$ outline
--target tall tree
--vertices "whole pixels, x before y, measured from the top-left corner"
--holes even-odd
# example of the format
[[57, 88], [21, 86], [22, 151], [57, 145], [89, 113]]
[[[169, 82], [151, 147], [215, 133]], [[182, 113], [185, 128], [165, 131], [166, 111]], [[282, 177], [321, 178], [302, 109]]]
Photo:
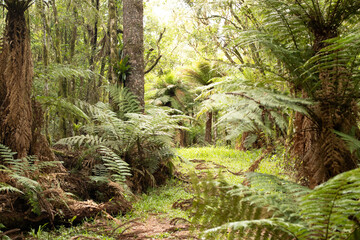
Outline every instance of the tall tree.
[[117, 56], [116, 50], [117, 46], [117, 22], [116, 5], [116, 1], [114, 0], [110, 0], [108, 1], [109, 13], [109, 38], [110, 56], [108, 76], [109, 80], [111, 84], [115, 84], [117, 80], [116, 75], [114, 70], [114, 66], [116, 63], [118, 57]]
[[142, 107], [144, 107], [144, 37], [143, 33], [144, 29], [143, 22], [143, 0], [123, 0], [123, 32], [124, 56], [128, 56], [131, 68], [130, 74], [125, 82], [125, 86], [127, 87], [137, 96]]

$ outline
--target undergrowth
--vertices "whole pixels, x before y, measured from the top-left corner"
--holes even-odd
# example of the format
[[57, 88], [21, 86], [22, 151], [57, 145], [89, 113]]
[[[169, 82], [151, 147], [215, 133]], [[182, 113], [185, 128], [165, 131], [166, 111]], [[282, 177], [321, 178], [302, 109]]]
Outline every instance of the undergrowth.
[[[25, 158], [19, 159], [15, 159], [16, 153], [11, 151], [11, 149], [1, 144], [0, 145], [0, 174], [6, 179], [6, 175], [10, 178], [9, 183], [3, 182], [0, 181], [0, 193], [4, 193], [8, 194], [11, 192], [20, 194], [28, 203], [31, 207], [31, 211], [36, 214], [40, 215], [45, 203], [47, 204], [47, 199], [44, 198], [43, 193], [43, 189], [41, 185], [38, 181], [42, 171], [48, 168], [52, 168], [57, 166], [60, 162], [56, 161], [40, 161], [34, 156], [29, 156]], [[1, 221], [0, 226], [1, 228]]]
[[[134, 202], [132, 211], [128, 212], [125, 216], [120, 216], [115, 218], [122, 223], [132, 222], [130, 221], [145, 222], [149, 217], [153, 217], [169, 220], [179, 218], [191, 221], [190, 212], [175, 208], [172, 205], [182, 199], [190, 199], [195, 196], [188, 184], [173, 178], [164, 185], [156, 188], [149, 188], [147, 192], [136, 196]], [[210, 169], [196, 170], [197, 163], [189, 161], [194, 159], [198, 159], [204, 160], [209, 163], [214, 163], [223, 165], [232, 172], [237, 172], [241, 170], [245, 170], [262, 154], [260, 150], [256, 150], [243, 152], [222, 147], [205, 147], [201, 148], [188, 148], [176, 149], [176, 153], [181, 157], [174, 160], [176, 167], [176, 171], [185, 175], [195, 171], [200, 175], [212, 172], [213, 176], [219, 174], [219, 171], [223, 171], [222, 177], [231, 184], [241, 183], [243, 180], [243, 176], [234, 175], [221, 168], [213, 168], [213, 165], [209, 164]], [[86, 221], [81, 225], [69, 228], [61, 227], [57, 231], [47, 232], [42, 229], [38, 230], [34, 230], [32, 235], [34, 239], [46, 239], [61, 240], [70, 239], [75, 236], [79, 236], [97, 239], [116, 239], [115, 235], [126, 231], [127, 225], [119, 228], [119, 224], [111, 220], [99, 216], [99, 219], [94, 220], [90, 219]], [[264, 159], [258, 171], [268, 173], [278, 174], [282, 173], [281, 168], [277, 169], [276, 159], [277, 155]], [[167, 238], [167, 234], [150, 237], [160, 239]], [[98, 225], [100, 220], [103, 224], [99, 230]], [[194, 233], [196, 237], [199, 233]], [[113, 234], [114, 229], [117, 229]]]
[[[120, 216], [116, 218], [118, 222], [98, 216], [100, 217], [97, 219], [88, 219], [81, 225], [68, 228], [62, 226], [54, 231], [50, 232], [46, 231], [43, 227], [39, 227], [39, 229], [33, 229], [29, 234], [31, 239], [40, 239], [63, 240], [73, 239], [74, 236], [80, 236], [80, 239], [92, 239], [111, 240], [118, 239], [117, 237], [127, 230], [126, 222], [137, 221], [145, 222], [147, 218], [151, 215], [169, 220], [176, 218], [181, 218], [189, 220], [189, 216], [188, 212], [173, 208], [173, 203], [180, 199], [187, 199], [193, 196], [185, 190], [183, 185], [184, 184], [172, 178], [167, 184], [157, 188], [150, 188], [147, 193], [137, 196], [137, 200], [133, 206], [133, 210], [124, 216]], [[154, 236], [157, 239], [167, 238], [166, 234], [162, 233], [164, 235]], [[119, 222], [123, 223], [125, 225], [119, 228]]]
[[173, 203], [181, 199], [188, 199], [192, 197], [192, 194], [188, 192], [184, 189], [184, 184], [174, 179], [172, 179], [165, 185], [157, 188], [153, 188], [149, 190], [147, 194], [143, 194], [139, 197], [139, 201], [133, 205], [133, 211], [124, 216], [129, 219], [140, 217], [144, 219], [148, 217], [150, 213], [151, 214], [157, 214], [161, 217], [174, 218], [180, 218], [189, 219], [188, 213], [181, 210], [182, 209], [173, 208]]

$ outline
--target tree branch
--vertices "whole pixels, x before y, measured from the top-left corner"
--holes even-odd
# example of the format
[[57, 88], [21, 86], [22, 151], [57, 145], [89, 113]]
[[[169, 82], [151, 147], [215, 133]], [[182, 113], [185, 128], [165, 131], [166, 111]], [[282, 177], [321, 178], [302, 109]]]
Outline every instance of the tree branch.
[[149, 69], [144, 72], [144, 74], [147, 74], [153, 70], [160, 60], [162, 56], [161, 54], [159, 57], [158, 55], [158, 57], [154, 63]]
[[[162, 57], [161, 52], [160, 46], [159, 45], [161, 41], [166, 30], [166, 28], [164, 28], [164, 29], [160, 34], [156, 44], [157, 45], [158, 53], [157, 59], [155, 61], [149, 69], [144, 71], [144, 74], [147, 74], [152, 71], [159, 62]], [[149, 50], [152, 51], [153, 51], [153, 49]]]

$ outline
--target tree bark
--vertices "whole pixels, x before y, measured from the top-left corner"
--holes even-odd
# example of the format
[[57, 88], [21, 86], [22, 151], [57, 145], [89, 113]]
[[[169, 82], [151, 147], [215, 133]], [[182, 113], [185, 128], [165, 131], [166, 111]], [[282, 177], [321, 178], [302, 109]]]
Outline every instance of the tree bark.
[[144, 107], [144, 55], [143, 16], [143, 0], [123, 0], [123, 35], [124, 51], [124, 55], [129, 57], [129, 61], [131, 66], [131, 71], [125, 82], [125, 86], [127, 87], [137, 96], [141, 106]]
[[[92, 30], [90, 36], [90, 32], [89, 30], [89, 35], [91, 51], [90, 59], [89, 60], [90, 70], [95, 71], [97, 61], [96, 61], [95, 57], [96, 57], [98, 41], [98, 14], [96, 14], [95, 17], [94, 26]], [[92, 78], [91, 78], [87, 87], [87, 101], [94, 104], [98, 102], [99, 100], [100, 91], [101, 87], [101, 80], [96, 80], [98, 79], [94, 77]], [[97, 11], [99, 11], [99, 0], [93, 0], [92, 2]]]
[[[48, 72], [49, 58], [49, 44], [50, 28], [48, 22], [46, 11], [46, 6], [44, 2], [42, 1], [38, 1], [39, 7], [39, 11], [41, 16], [43, 28], [43, 54], [42, 58], [45, 71], [46, 74]], [[49, 131], [49, 125], [50, 121], [48, 111], [46, 108], [45, 112], [44, 116], [45, 116], [44, 122], [45, 134], [46, 137], [48, 142], [51, 143], [51, 137]], [[45, 80], [44, 95], [47, 96], [49, 95], [49, 88], [48, 79], [46, 78]]]

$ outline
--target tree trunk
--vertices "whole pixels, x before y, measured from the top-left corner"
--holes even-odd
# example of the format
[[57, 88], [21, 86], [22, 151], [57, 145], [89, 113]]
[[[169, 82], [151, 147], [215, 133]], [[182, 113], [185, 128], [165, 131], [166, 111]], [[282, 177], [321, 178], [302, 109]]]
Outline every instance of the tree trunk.
[[[179, 143], [180, 147], [187, 147], [187, 131], [183, 129], [179, 129], [178, 131], [179, 135]], [[181, 120], [181, 122], [179, 122], [179, 126], [184, 126], [184, 124]]]
[[[89, 60], [90, 70], [95, 71], [96, 66], [97, 62], [95, 58], [96, 57], [96, 53], [98, 42], [98, 16], [96, 13], [93, 29], [89, 24], [88, 28], [91, 29], [88, 31], [89, 33], [90, 44], [91, 52]], [[101, 87], [101, 80], [99, 80], [99, 85], [97, 78], [94, 77], [89, 80], [89, 84], [87, 86], [87, 102], [94, 104], [98, 102], [99, 100], [100, 91]], [[99, 10], [99, 0], [93, 0], [92, 3], [96, 9], [98, 12]]]
[[[42, 56], [44, 68], [45, 68], [45, 73], [49, 72], [48, 71], [49, 59], [49, 44], [50, 28], [48, 22], [46, 11], [46, 6], [44, 2], [39, 0], [38, 5], [39, 3], [39, 9], [42, 21], [43, 29], [43, 56]], [[51, 136], [49, 132], [49, 126], [50, 120], [48, 112], [48, 108], [45, 111], [44, 117], [45, 116], [44, 122], [45, 134], [46, 137], [48, 142], [51, 143]], [[47, 96], [49, 95], [49, 88], [48, 79], [46, 78], [45, 80], [44, 95]]]
[[213, 127], [214, 125], [213, 130], [213, 145], [216, 146], [218, 138], [218, 128], [216, 124], [218, 113], [218, 111], [215, 111], [213, 114]]
[[59, 26], [59, 22], [58, 17], [56, 4], [55, 0], [53, 0], [52, 3], [53, 12], [55, 24], [54, 23], [55, 31], [55, 37], [54, 41], [55, 55], [56, 63], [62, 63], [61, 48], [61, 39]]
[[205, 142], [210, 143], [208, 144], [212, 144], [212, 123], [213, 113], [212, 111], [208, 111], [206, 114], [206, 119], [205, 136]]
[[116, 84], [117, 80], [116, 75], [114, 71], [114, 65], [116, 64], [117, 58], [116, 50], [117, 46], [117, 19], [116, 8], [116, 4], [115, 0], [109, 0], [108, 4], [109, 10], [109, 36], [110, 54], [109, 65], [108, 76], [110, 84]]
[[[54, 45], [55, 53], [55, 62], [58, 64], [62, 64], [63, 62], [61, 51], [61, 34], [59, 24], [58, 13], [56, 3], [56, 1], [54, 0], [52, 2], [51, 0], [53, 10], [53, 14], [55, 23], [54, 25], [55, 31]], [[65, 77], [61, 77], [59, 84], [59, 96], [66, 98], [68, 97], [68, 81]], [[64, 117], [60, 116], [59, 115], [60, 120], [59, 122], [60, 138], [64, 138], [67, 137], [67, 132], [69, 131], [68, 122]]]
[[131, 66], [131, 71], [125, 82], [125, 86], [129, 88], [138, 98], [142, 107], [144, 107], [144, 50], [143, 23], [143, 0], [123, 0], [123, 31], [124, 55], [129, 57], [129, 61]]

